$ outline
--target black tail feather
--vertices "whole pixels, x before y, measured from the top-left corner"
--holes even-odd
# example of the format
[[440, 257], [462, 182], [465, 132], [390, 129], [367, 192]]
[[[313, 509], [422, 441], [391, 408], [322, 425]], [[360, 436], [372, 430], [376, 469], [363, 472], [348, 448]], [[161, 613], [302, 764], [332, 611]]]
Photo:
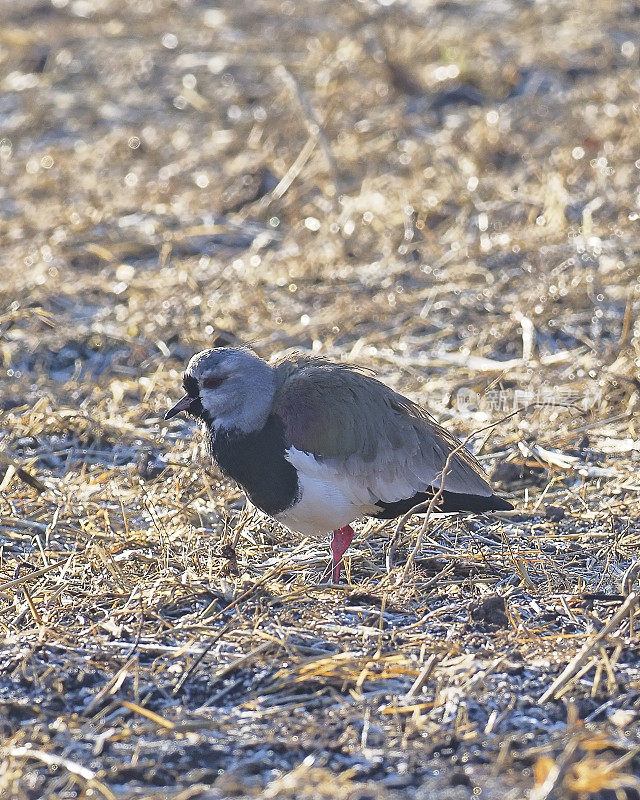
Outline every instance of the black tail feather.
[[[444, 513], [466, 511], [478, 513], [497, 510], [513, 510], [513, 505], [503, 498], [495, 494], [485, 496], [457, 493], [444, 490], [434, 507], [434, 512]], [[432, 491], [416, 493], [413, 497], [407, 499], [389, 503], [379, 501], [376, 505], [380, 508], [380, 512], [370, 516], [382, 519], [392, 519], [406, 513], [419, 504], [432, 501], [436, 490]]]

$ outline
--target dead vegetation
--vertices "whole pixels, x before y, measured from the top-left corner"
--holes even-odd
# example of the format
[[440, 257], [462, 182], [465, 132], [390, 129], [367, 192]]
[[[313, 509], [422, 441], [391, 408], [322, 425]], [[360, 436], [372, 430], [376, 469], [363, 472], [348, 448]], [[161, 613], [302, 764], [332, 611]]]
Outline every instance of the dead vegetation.
[[[638, 464], [638, 153], [638, 8], [632, 3], [476, 3], [256, 2], [22, 2], [0, 1], [0, 259], [0, 352], [7, 377], [0, 384], [0, 796], [10, 798], [375, 798], [631, 800], [640, 796], [640, 680], [636, 569], [640, 536]], [[248, 340], [265, 356], [299, 348], [357, 362], [427, 406], [456, 434], [475, 435], [470, 445], [518, 510], [509, 514], [431, 520], [409, 570], [403, 569], [422, 526], [414, 516], [395, 539], [389, 573], [385, 559], [395, 526], [362, 522], [346, 562], [347, 584], [331, 589], [314, 584], [329, 557], [326, 547], [294, 538], [244, 505], [242, 495], [210, 469], [188, 422], [162, 423], [187, 357], [205, 345]]]

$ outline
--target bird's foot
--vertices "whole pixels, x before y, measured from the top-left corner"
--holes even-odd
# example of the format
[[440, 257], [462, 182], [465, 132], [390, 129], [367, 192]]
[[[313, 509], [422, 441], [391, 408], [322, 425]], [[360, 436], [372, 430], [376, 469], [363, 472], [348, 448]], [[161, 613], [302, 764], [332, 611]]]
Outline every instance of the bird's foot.
[[348, 525], [340, 529], [334, 531], [331, 542], [332, 558], [331, 564], [327, 566], [321, 578], [321, 583], [329, 583], [338, 584], [340, 580], [340, 571], [343, 556], [355, 535], [355, 531]]

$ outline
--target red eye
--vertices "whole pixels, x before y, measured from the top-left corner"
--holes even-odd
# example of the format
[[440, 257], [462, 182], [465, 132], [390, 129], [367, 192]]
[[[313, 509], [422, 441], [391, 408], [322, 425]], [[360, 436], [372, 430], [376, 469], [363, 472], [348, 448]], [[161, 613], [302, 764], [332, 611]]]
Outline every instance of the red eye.
[[222, 383], [224, 381], [224, 377], [212, 377], [204, 379], [203, 383], [203, 387], [210, 389], [215, 389], [219, 387]]

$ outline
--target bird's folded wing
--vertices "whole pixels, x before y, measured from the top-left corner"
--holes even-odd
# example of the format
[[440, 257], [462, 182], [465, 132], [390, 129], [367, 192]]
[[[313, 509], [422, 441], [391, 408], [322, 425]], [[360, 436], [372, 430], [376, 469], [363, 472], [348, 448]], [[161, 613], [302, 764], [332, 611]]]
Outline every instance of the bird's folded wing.
[[276, 392], [273, 411], [283, 420], [287, 447], [291, 449], [290, 460], [300, 469], [310, 469], [311, 461], [302, 454], [312, 454], [314, 469], [350, 485], [352, 494], [365, 502], [394, 502], [412, 497], [415, 493], [443, 485], [450, 492], [484, 496], [490, 496], [493, 492], [480, 465], [458, 440], [431, 419], [426, 411], [373, 378], [353, 368], [305, 356], [288, 357], [276, 365]]

